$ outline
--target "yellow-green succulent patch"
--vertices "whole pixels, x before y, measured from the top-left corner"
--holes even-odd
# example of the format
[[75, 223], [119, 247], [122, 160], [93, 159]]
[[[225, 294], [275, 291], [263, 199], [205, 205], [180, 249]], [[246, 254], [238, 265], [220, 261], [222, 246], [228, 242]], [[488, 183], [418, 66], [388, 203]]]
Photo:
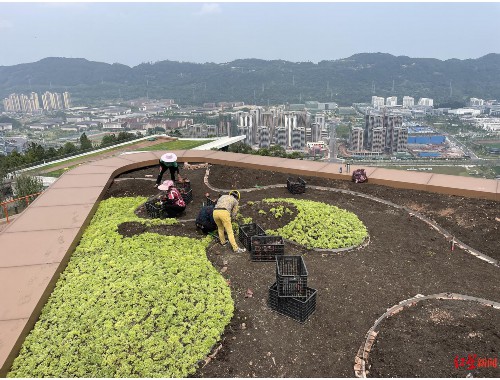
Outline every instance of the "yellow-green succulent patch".
[[[282, 202], [294, 205], [298, 211], [296, 217], [289, 223], [283, 227], [276, 230], [267, 230], [266, 233], [274, 235], [279, 235], [285, 238], [303, 245], [308, 248], [339, 249], [360, 245], [368, 235], [366, 227], [355, 214], [340, 208], [320, 202], [290, 198], [272, 198], [263, 200], [267, 203], [275, 203]], [[281, 205], [271, 210], [275, 217], [280, 217], [288, 210]]]
[[149, 224], [171, 224], [172, 220], [144, 220], [137, 217], [133, 211], [147, 199], [139, 198], [112, 198], [102, 202], [43, 310], [39, 320], [25, 341], [8, 377], [184, 377], [194, 372], [198, 361], [206, 356], [218, 340], [232, 317], [234, 307], [229, 288], [224, 279], [213, 267], [206, 257], [205, 250], [211, 238], [195, 239], [147, 233], [127, 238], [118, 235], [118, 225], [124, 222], [137, 221]]

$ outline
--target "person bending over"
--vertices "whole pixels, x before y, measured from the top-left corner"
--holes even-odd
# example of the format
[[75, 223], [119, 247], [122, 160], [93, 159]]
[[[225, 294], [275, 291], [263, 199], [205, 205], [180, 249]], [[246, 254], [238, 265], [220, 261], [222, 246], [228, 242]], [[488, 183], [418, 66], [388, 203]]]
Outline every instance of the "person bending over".
[[242, 253], [247, 250], [244, 248], [239, 248], [235, 240], [231, 220], [237, 216], [240, 194], [237, 190], [231, 190], [228, 195], [223, 195], [218, 199], [214, 209], [213, 216], [214, 220], [217, 225], [220, 242], [223, 246], [227, 244], [224, 233], [226, 230], [231, 247], [235, 253]]
[[178, 173], [179, 177], [180, 177], [179, 169], [177, 161], [177, 156], [173, 153], [166, 153], [161, 156], [159, 161], [160, 171], [156, 181], [155, 187], [159, 186], [162, 180], [163, 175], [168, 169], [170, 172], [171, 180], [175, 183], [175, 173]]
[[172, 218], [176, 217], [184, 211], [186, 207], [186, 205], [179, 190], [174, 186], [174, 182], [171, 180], [165, 180], [158, 188], [159, 190], [166, 191], [166, 194], [162, 198], [162, 209], [167, 215], [167, 217]]

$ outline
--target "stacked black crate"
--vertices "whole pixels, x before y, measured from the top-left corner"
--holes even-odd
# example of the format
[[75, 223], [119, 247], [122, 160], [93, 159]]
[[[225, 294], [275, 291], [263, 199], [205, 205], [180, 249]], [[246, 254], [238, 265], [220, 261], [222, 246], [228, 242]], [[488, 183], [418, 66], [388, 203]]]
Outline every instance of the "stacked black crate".
[[303, 323], [315, 312], [316, 304], [317, 290], [307, 286], [307, 281], [308, 273], [302, 256], [276, 256], [276, 281], [269, 289], [269, 294], [268, 305], [271, 309], [296, 320]]
[[257, 236], [265, 236], [266, 234], [263, 228], [256, 223], [252, 223], [248, 224], [240, 225], [238, 231], [238, 236], [239, 240], [250, 253], [252, 249], [252, 237]]
[[284, 255], [284, 240], [282, 236], [267, 235], [262, 227], [255, 223], [252, 223], [239, 226], [238, 234], [240, 242], [245, 246], [250, 253], [251, 261], [275, 261], [275, 257]]

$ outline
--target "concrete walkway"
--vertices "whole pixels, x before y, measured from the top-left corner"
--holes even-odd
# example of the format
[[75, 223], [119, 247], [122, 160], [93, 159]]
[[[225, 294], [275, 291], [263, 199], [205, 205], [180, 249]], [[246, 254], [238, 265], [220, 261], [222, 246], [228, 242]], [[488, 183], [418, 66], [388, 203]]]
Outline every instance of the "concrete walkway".
[[[70, 170], [62, 176], [42, 194], [23, 212], [0, 232], [0, 376], [6, 375], [24, 340], [38, 318], [42, 308], [50, 295], [60, 274], [64, 269], [73, 251], [97, 208], [99, 203], [114, 177], [126, 171], [157, 164], [162, 151], [123, 154], [88, 163]], [[427, 173], [415, 173], [377, 168], [366, 168], [370, 183], [393, 187], [419, 190], [500, 201], [500, 181], [459, 177]], [[286, 159], [207, 150], [181, 150], [176, 152], [179, 162], [206, 162], [215, 164], [280, 172], [296, 175], [350, 180], [350, 173], [338, 174], [339, 164]], [[352, 171], [360, 166], [352, 166]]]

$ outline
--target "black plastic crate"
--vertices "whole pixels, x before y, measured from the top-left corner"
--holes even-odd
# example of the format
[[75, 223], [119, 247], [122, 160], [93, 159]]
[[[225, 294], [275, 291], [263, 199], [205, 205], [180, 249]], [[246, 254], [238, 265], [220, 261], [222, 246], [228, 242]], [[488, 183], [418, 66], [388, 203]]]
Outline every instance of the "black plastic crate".
[[287, 182], [287, 188], [290, 193], [295, 194], [300, 194], [305, 192], [306, 188], [306, 182], [302, 178], [298, 177], [297, 181], [295, 181], [290, 177], [288, 177]]
[[156, 205], [155, 202], [151, 201], [147, 201], [145, 204], [146, 211], [149, 217], [154, 218], [161, 218], [163, 217], [163, 213], [161, 207], [161, 205]]
[[248, 251], [251, 251], [251, 236], [262, 236], [266, 235], [264, 230], [256, 223], [252, 223], [250, 224], [240, 225], [238, 231], [238, 237], [240, 242], [245, 246]]
[[251, 236], [251, 261], [274, 261], [276, 256], [284, 255], [284, 239], [280, 236]]
[[307, 293], [306, 292], [308, 272], [302, 256], [276, 256], [276, 280], [278, 288], [278, 293], [279, 297], [306, 297]]
[[312, 288], [306, 287], [306, 296], [301, 298], [293, 297], [278, 297], [277, 283], [274, 283], [269, 289], [268, 306], [273, 310], [281, 314], [285, 315], [303, 323], [313, 314], [316, 308], [317, 290]]
[[192, 189], [188, 190], [180, 189], [180, 192], [183, 199], [186, 204], [192, 201], [193, 199]]
[[182, 182], [178, 181], [175, 181], [175, 187], [180, 190], [182, 189], [186, 191], [192, 190], [191, 189], [191, 184], [190, 180], [186, 179]]

